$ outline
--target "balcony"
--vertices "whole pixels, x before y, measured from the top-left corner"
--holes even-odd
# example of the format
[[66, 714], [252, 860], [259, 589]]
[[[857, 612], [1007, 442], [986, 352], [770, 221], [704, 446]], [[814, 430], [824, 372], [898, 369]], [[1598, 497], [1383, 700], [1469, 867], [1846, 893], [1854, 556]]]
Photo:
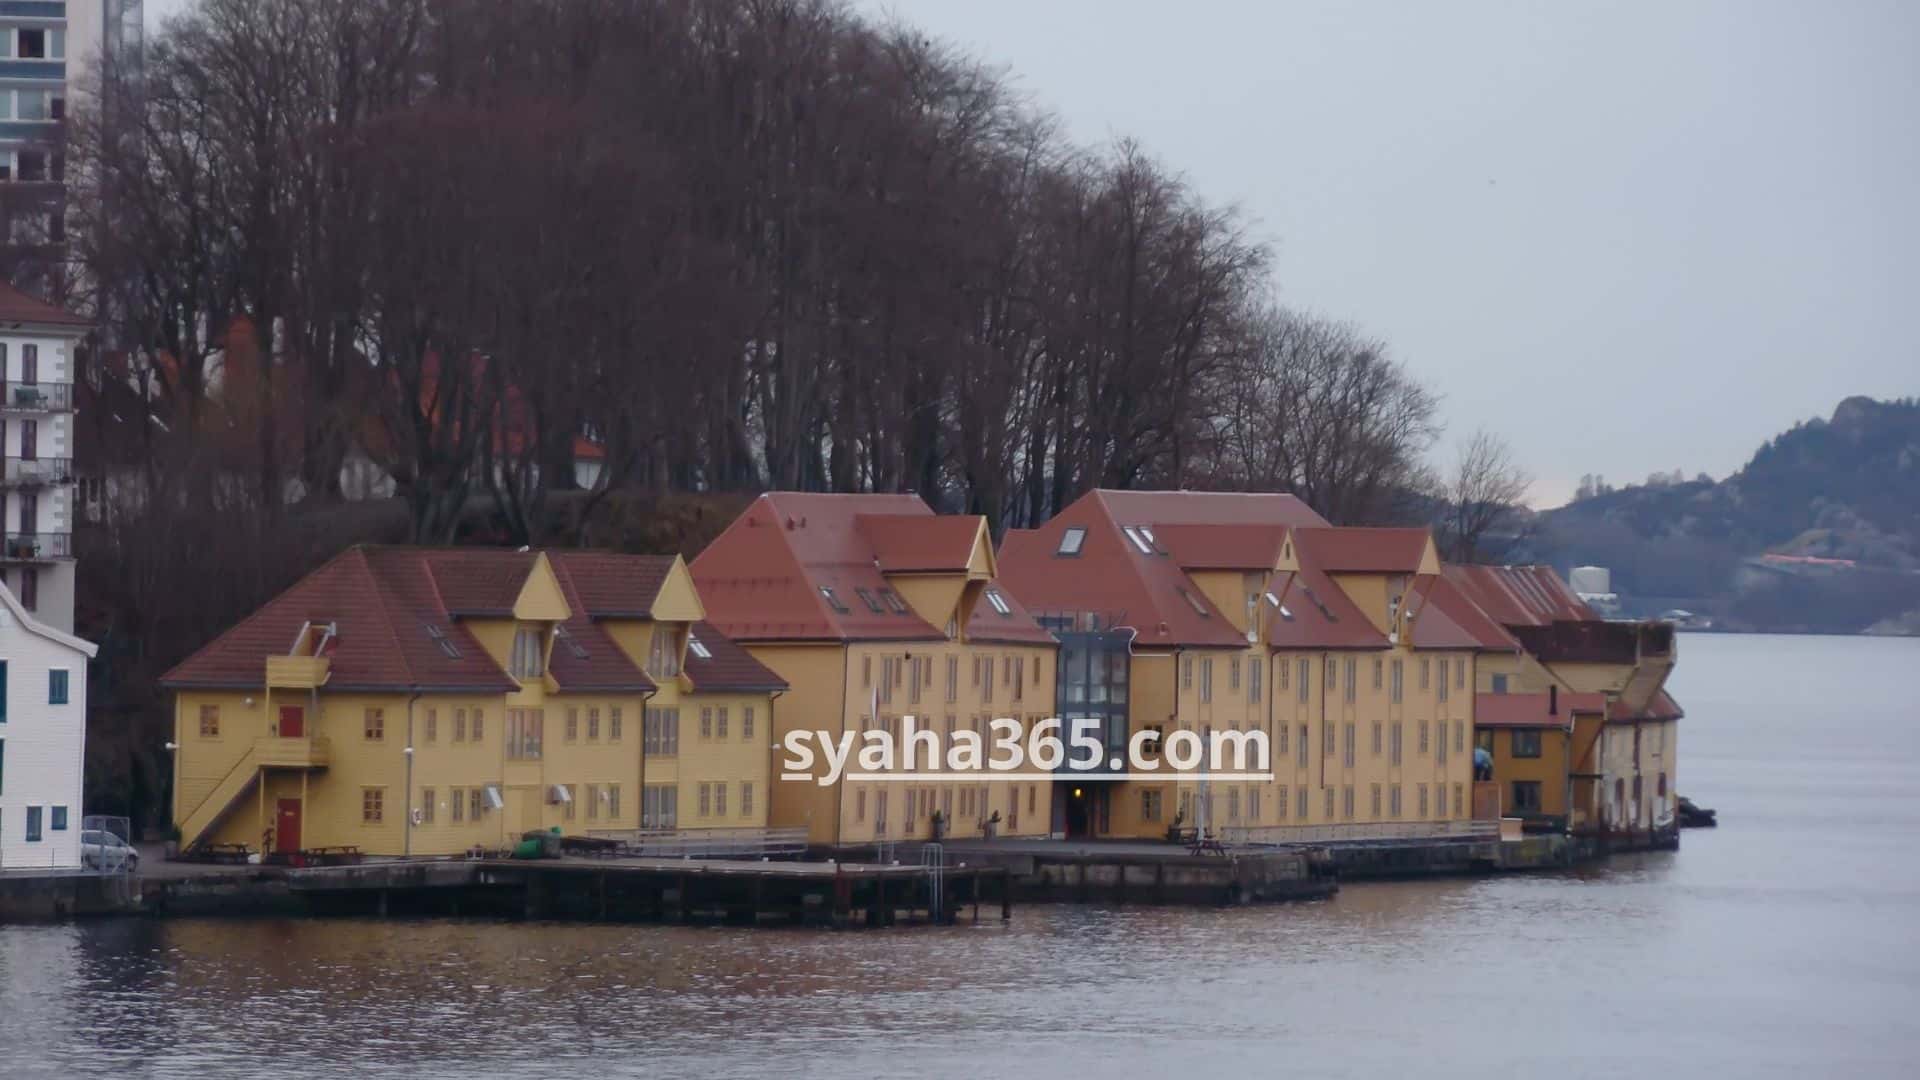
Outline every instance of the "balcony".
[[0, 412], [16, 414], [28, 414], [72, 411], [73, 384], [61, 382], [42, 382], [30, 383], [8, 382], [0, 386]]
[[270, 688], [313, 689], [323, 686], [329, 674], [330, 660], [324, 656], [269, 656], [266, 662], [266, 682]]
[[0, 487], [11, 488], [28, 488], [70, 483], [75, 479], [70, 458], [24, 458], [7, 456], [0, 470]]
[[42, 562], [71, 558], [71, 534], [35, 532], [29, 533], [10, 533], [4, 534], [4, 540], [0, 542], [0, 562]]
[[315, 736], [300, 736], [292, 737], [262, 736], [254, 740], [253, 755], [258, 767], [293, 768], [324, 768], [329, 764], [330, 744], [326, 738]]

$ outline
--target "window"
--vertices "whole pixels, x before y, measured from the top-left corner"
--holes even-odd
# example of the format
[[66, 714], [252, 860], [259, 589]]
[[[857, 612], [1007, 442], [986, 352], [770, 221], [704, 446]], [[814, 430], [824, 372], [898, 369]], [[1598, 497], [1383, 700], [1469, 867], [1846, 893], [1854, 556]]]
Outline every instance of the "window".
[[1496, 674], [1491, 677], [1492, 692], [1498, 694], [1506, 694], [1508, 691], [1508, 676], [1504, 674]]
[[1309, 659], [1303, 657], [1298, 662], [1298, 675], [1297, 698], [1300, 703], [1307, 703], [1310, 699], [1310, 676], [1311, 668]]
[[1429, 730], [1428, 721], [1422, 719], [1418, 724], [1417, 734], [1418, 742], [1418, 753], [1423, 756], [1427, 755], [1429, 751]]
[[728, 738], [729, 718], [729, 707], [724, 705], [717, 708], [716, 713], [715, 736], [720, 739]]
[[832, 587], [821, 585], [819, 589], [820, 594], [832, 610], [840, 614], [848, 614], [850, 610], [836, 595]]
[[456, 708], [453, 712], [453, 723], [452, 740], [456, 742], [464, 742], [467, 738], [467, 710], [463, 708]]
[[1391, 664], [1390, 702], [1398, 704], [1403, 701], [1403, 661], [1396, 657]]
[[1417, 816], [1424, 819], [1429, 815], [1428, 786], [1424, 783], [1416, 784], [1416, 794]]
[[1403, 758], [1403, 722], [1395, 721], [1391, 726], [1389, 747], [1390, 753], [1390, 765], [1401, 765]]
[[43, 808], [39, 806], [28, 806], [26, 810], [25, 831], [25, 838], [27, 842], [37, 842], [42, 840], [42, 824]]
[[643, 749], [646, 754], [677, 755], [679, 709], [671, 707], [649, 707], [645, 713], [643, 723]]
[[713, 810], [714, 816], [723, 817], [727, 814], [727, 796], [728, 786], [724, 781], [713, 784], [714, 805]]
[[903, 600], [891, 588], [882, 588], [879, 592], [880, 597], [894, 614], [904, 615], [909, 614], [909, 609]]
[[598, 706], [590, 706], [587, 711], [586, 737], [590, 741], [599, 741], [601, 734], [601, 712]]
[[523, 680], [536, 678], [544, 674], [544, 651], [539, 630], [527, 626], [516, 630], [511, 657], [510, 672], [515, 678]]
[[859, 822], [865, 822], [866, 812], [867, 793], [865, 789], [856, 790], [855, 798], [854, 821]]
[[1142, 530], [1135, 526], [1123, 526], [1123, 533], [1138, 551], [1143, 554], [1153, 554], [1153, 548], [1149, 540], [1142, 534]]
[[597, 819], [600, 814], [600, 785], [585, 785], [584, 797], [586, 810], [584, 815], [589, 819]]
[[644, 786], [642, 794], [642, 819], [641, 824], [643, 828], [672, 828], [677, 826], [677, 786], [670, 784]]
[[61, 805], [50, 807], [50, 830], [58, 832], [68, 830], [68, 806]]
[[1290, 684], [1291, 662], [1282, 658], [1277, 665], [1278, 676], [1277, 689], [1284, 692], [1289, 689]]
[[754, 737], [755, 715], [755, 707], [751, 705], [743, 706], [741, 729], [741, 736], [743, 740], [750, 740]]
[[1240, 657], [1232, 656], [1227, 659], [1230, 692], [1239, 691], [1241, 682], [1241, 674]]
[[384, 741], [384, 708], [370, 707], [364, 710], [363, 719], [363, 737], [369, 741]]
[[[609, 707], [608, 718], [608, 739], [612, 742], [620, 742], [623, 737], [623, 714], [622, 707], [618, 705]], [[748, 723], [751, 724], [751, 706], [748, 710]]]
[[1445, 703], [1449, 698], [1449, 684], [1447, 678], [1447, 662], [1443, 659], [1441, 663], [1440, 676], [1437, 684], [1438, 700]]
[[507, 710], [506, 747], [506, 758], [513, 760], [538, 760], [542, 758], [544, 717], [544, 709], [515, 708]]
[[18, 31], [16, 56], [23, 59], [47, 59], [47, 30], [38, 28], [23, 28]]
[[754, 792], [752, 782], [742, 782], [741, 786], [740, 809], [740, 814], [744, 817], [753, 815], [754, 810], [753, 806]]
[[204, 738], [217, 738], [220, 734], [220, 717], [219, 706], [214, 704], [202, 704], [199, 708], [199, 735]]
[[562, 815], [564, 820], [569, 821], [575, 820], [578, 812], [579, 796], [578, 785], [566, 785], [560, 789], [564, 792]]
[[1191, 689], [1193, 685], [1193, 679], [1194, 661], [1192, 657], [1184, 657], [1182, 664], [1182, 689]]
[[557, 642], [564, 644], [570, 655], [577, 659], [584, 660], [590, 659], [590, 655], [586, 649], [567, 629], [564, 625], [554, 627], [554, 636]]
[[1422, 656], [1420, 664], [1420, 691], [1425, 692], [1430, 689], [1431, 663], [1431, 658]]
[[484, 737], [484, 710], [476, 707], [472, 710], [471, 719], [470, 736], [473, 741], [481, 741]]
[[1347, 704], [1356, 702], [1357, 684], [1357, 660], [1353, 658], [1347, 658], [1344, 663], [1344, 699]]
[[421, 804], [419, 808], [418, 819], [421, 824], [430, 824], [434, 822], [436, 805], [436, 793], [434, 788], [428, 787], [421, 789]]
[[1212, 699], [1213, 669], [1213, 660], [1210, 656], [1200, 660], [1200, 675], [1199, 700], [1203, 703], [1210, 703]]
[[1012, 611], [1005, 599], [997, 589], [988, 589], [985, 594], [989, 602], [996, 612], [1002, 616], [1010, 616]]
[[1382, 813], [1383, 803], [1383, 785], [1379, 783], [1372, 783], [1370, 790], [1370, 816], [1374, 819], [1379, 819]]
[[607, 818], [618, 818], [621, 813], [621, 788], [619, 784], [608, 784], [603, 787], [603, 796]]
[[708, 647], [696, 637], [690, 635], [688, 641], [688, 650], [701, 659], [712, 659], [712, 654]]
[[1328, 786], [1324, 791], [1323, 804], [1324, 818], [1331, 822], [1336, 816], [1336, 789]]
[[699, 735], [702, 740], [711, 739], [713, 734], [713, 707], [705, 706], [700, 709], [699, 730]]
[[1391, 816], [1395, 818], [1401, 817], [1403, 808], [1402, 791], [1402, 785], [1395, 784], [1390, 787], [1389, 794], [1389, 811]]
[[1384, 726], [1382, 722], [1376, 720], [1372, 725], [1371, 751], [1373, 756], [1377, 758], [1383, 753], [1383, 734]]
[[20, 577], [20, 588], [18, 597], [23, 607], [29, 611], [37, 611], [37, 586], [39, 574], [36, 569], [30, 567], [22, 569]]
[[1371, 685], [1373, 690], [1377, 691], [1383, 689], [1383, 677], [1384, 663], [1381, 658], [1375, 657], [1372, 661], [1372, 668]]
[[1248, 702], [1256, 704], [1261, 702], [1263, 663], [1259, 658], [1250, 658], [1247, 667], [1247, 684]]
[[1355, 788], [1351, 785], [1347, 785], [1342, 788], [1342, 810], [1344, 819], [1351, 821], [1355, 815]]
[[872, 613], [883, 613], [884, 609], [881, 604], [871, 591], [863, 586], [856, 586], [855, 591], [857, 596]]
[[1513, 781], [1512, 786], [1512, 810], [1523, 813], [1539, 813], [1542, 809], [1542, 784], [1538, 781]]
[[1452, 810], [1455, 817], [1464, 816], [1464, 785], [1460, 783], [1453, 783], [1453, 789]]
[[383, 822], [384, 812], [384, 787], [364, 787], [362, 791], [362, 816], [363, 824], [379, 824]]
[[1199, 597], [1183, 587], [1177, 587], [1177, 590], [1183, 598], [1196, 613], [1203, 618], [1210, 617], [1209, 609]]
[[1466, 669], [1466, 662], [1465, 658], [1458, 658], [1455, 663], [1455, 676], [1454, 685], [1456, 689], [1464, 689]]
[[1329, 721], [1322, 724], [1322, 743], [1324, 756], [1330, 758], [1336, 755], [1337, 749], [1333, 723]]
[[450, 820], [457, 823], [464, 821], [466, 806], [466, 797], [462, 788], [449, 788]]
[[1076, 556], [1080, 554], [1086, 535], [1086, 529], [1079, 527], [1069, 527], [1063, 533], [1056, 554], [1060, 556]]
[[1309, 815], [1309, 789], [1304, 785], [1297, 791], [1297, 817], [1303, 822], [1307, 820]]
[[1141, 817], [1144, 822], [1160, 822], [1162, 815], [1163, 791], [1159, 789], [1144, 789], [1141, 793]]
[[1355, 767], [1356, 745], [1356, 723], [1347, 721], [1344, 726], [1343, 734], [1344, 738], [1343, 763], [1344, 767], [1350, 769]]
[[568, 706], [565, 713], [564, 730], [564, 740], [569, 743], [577, 741], [579, 729], [579, 711], [577, 707]]
[[1538, 730], [1516, 729], [1511, 732], [1511, 755], [1516, 758], [1539, 758], [1541, 754], [1541, 734]]
[[462, 656], [456, 644], [449, 638], [441, 627], [433, 624], [426, 624], [425, 628], [429, 637], [447, 658], [458, 659]]
[[437, 708], [430, 707], [425, 710], [424, 721], [424, 741], [430, 743], [437, 741]]

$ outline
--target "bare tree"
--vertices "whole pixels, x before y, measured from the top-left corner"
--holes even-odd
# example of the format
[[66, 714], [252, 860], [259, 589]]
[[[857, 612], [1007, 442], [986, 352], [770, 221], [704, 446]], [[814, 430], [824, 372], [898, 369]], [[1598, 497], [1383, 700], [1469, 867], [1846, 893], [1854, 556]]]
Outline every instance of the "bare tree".
[[1499, 557], [1519, 542], [1526, 495], [1533, 478], [1516, 463], [1508, 443], [1483, 428], [1474, 432], [1461, 446], [1455, 464], [1440, 492], [1440, 515], [1434, 526], [1443, 557], [1457, 563], [1475, 563]]

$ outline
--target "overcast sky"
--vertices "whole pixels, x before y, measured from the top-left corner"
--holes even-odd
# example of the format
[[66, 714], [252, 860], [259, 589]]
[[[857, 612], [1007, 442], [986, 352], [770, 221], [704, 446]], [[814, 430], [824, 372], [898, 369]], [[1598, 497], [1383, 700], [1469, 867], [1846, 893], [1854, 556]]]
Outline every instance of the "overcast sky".
[[1484, 425], [1506, 436], [1537, 476], [1536, 503], [1563, 502], [1584, 472], [1637, 482], [1653, 470], [1730, 473], [1768, 436], [1853, 394], [1920, 395], [1920, 3], [1550, 3], [1057, 0], [888, 0], [870, 3], [1010, 69], [1022, 89], [1085, 143], [1132, 134], [1212, 200], [1240, 204], [1273, 247], [1284, 302], [1363, 324], [1444, 395], [1451, 440]]
[[[1724, 477], [1770, 435], [1854, 395], [1920, 395], [1920, 4], [1907, 1], [1576, 3], [1061, 0], [860, 0], [870, 14], [894, 14], [1009, 70], [1019, 88], [1088, 145], [1131, 134], [1214, 201], [1240, 204], [1273, 248], [1283, 302], [1364, 325], [1445, 396], [1448, 443], [1483, 425], [1507, 437], [1537, 477], [1533, 502], [1563, 502], [1584, 472], [1626, 482], [1676, 468]], [[148, 0], [149, 19], [184, 6], [182, 0]]]

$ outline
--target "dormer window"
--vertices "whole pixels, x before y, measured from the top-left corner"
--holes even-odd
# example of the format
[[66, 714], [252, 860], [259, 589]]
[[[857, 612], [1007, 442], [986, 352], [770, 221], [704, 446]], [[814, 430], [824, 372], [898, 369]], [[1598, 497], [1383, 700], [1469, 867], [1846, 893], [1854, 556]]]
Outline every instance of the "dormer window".
[[995, 611], [1002, 616], [1011, 617], [1011, 607], [997, 589], [987, 589], [986, 598]]
[[871, 591], [864, 587], [856, 587], [856, 594], [870, 611], [874, 613], [883, 613], [883, 606]]
[[544, 651], [541, 632], [537, 628], [525, 627], [516, 630], [511, 657], [510, 672], [515, 678], [523, 680], [537, 678], [544, 674]]
[[678, 636], [668, 625], [658, 625], [654, 630], [650, 647], [647, 672], [651, 677], [666, 678], [677, 676], [680, 672], [680, 656]]
[[819, 589], [820, 594], [832, 610], [840, 614], [847, 614], [850, 610], [836, 595], [832, 587], [823, 585]]
[[1125, 526], [1122, 531], [1132, 544], [1143, 554], [1152, 554], [1154, 550], [1150, 536], [1144, 527], [1130, 526]]
[[1062, 556], [1076, 556], [1080, 554], [1086, 537], [1086, 529], [1082, 527], [1069, 527], [1063, 533], [1056, 554]]

